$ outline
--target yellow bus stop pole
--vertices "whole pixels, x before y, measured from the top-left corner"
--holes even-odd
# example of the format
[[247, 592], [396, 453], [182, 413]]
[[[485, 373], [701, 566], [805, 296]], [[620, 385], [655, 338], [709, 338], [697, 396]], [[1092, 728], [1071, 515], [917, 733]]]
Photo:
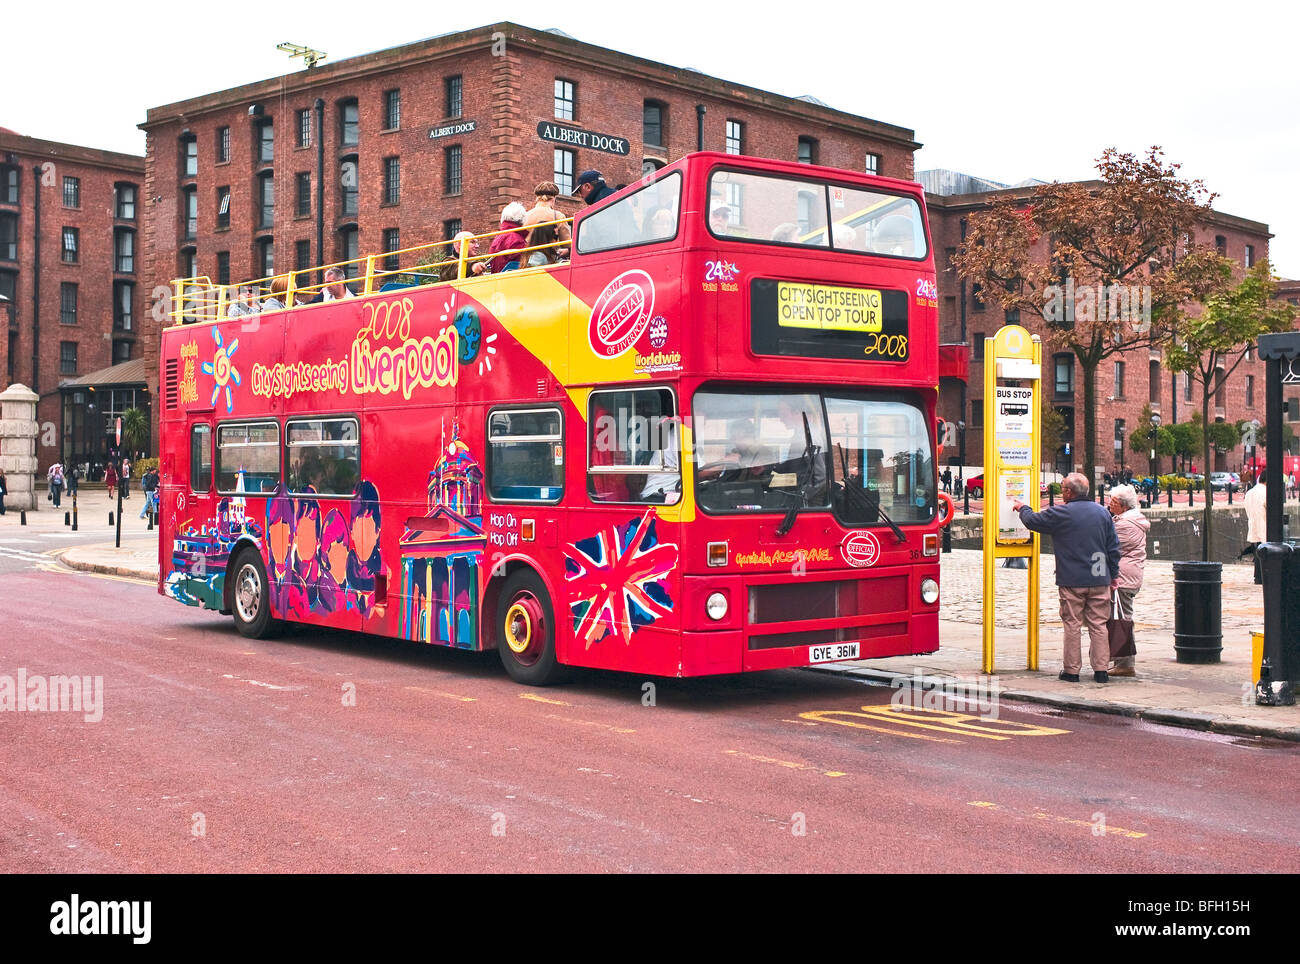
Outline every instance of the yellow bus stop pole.
[[994, 618], [996, 521], [991, 514], [991, 507], [996, 504], [991, 496], [997, 491], [998, 475], [994, 451], [994, 423], [993, 419], [996, 379], [996, 361], [993, 354], [994, 338], [985, 338], [983, 443], [984, 453], [983, 491], [983, 648], [982, 671], [985, 675], [994, 673]]
[[[1028, 582], [1027, 667], [1035, 672], [1038, 668], [1039, 657], [1040, 601], [1040, 535], [1031, 531]], [[1032, 423], [1031, 462], [1033, 468], [1031, 479], [1040, 483], [1031, 487], [1030, 498], [1034, 511], [1041, 511], [1041, 476], [1042, 470], [1041, 453], [1041, 414], [1043, 385], [1041, 363], [1042, 345], [1038, 335], [1033, 335], [1033, 363], [1038, 366], [1039, 377], [1034, 380]]]

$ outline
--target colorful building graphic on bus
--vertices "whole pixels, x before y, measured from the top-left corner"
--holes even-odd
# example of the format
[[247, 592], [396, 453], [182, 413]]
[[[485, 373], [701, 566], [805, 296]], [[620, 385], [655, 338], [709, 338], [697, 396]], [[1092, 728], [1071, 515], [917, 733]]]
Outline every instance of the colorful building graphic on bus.
[[246, 517], [245, 474], [242, 470], [238, 473], [235, 495], [219, 500], [215, 519], [195, 525], [192, 520], [187, 520], [179, 526], [177, 537], [173, 540], [172, 565], [165, 581], [166, 595], [188, 605], [215, 610], [223, 609], [224, 577], [231, 553], [239, 540], [248, 538], [255, 546], [261, 547], [262, 529]]
[[442, 447], [443, 455], [429, 476], [427, 490], [427, 514], [409, 521], [399, 544], [402, 569], [401, 596], [402, 601], [401, 638], [467, 649], [478, 649], [479, 601], [479, 578], [482, 556], [486, 543], [482, 520], [483, 472], [454, 427], [452, 440]]

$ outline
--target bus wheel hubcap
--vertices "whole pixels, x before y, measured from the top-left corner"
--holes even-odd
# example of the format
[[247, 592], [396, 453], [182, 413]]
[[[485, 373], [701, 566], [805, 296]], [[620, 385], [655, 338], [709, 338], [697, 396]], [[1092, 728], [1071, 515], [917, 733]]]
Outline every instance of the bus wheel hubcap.
[[512, 653], [526, 662], [535, 661], [545, 640], [545, 621], [540, 604], [536, 598], [530, 594], [522, 594], [514, 600], [507, 612], [505, 620], [505, 641]]
[[235, 602], [241, 619], [246, 622], [252, 622], [257, 616], [260, 607], [261, 589], [260, 582], [255, 568], [249, 564], [241, 568], [236, 587]]

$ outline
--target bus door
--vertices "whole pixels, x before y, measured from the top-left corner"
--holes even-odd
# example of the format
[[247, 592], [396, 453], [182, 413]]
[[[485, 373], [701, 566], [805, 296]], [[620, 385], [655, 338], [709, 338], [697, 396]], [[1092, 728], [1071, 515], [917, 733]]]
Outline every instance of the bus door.
[[676, 389], [665, 384], [592, 389], [587, 401], [586, 502], [590, 510], [569, 513], [565, 552], [567, 604], [574, 626], [567, 662], [588, 666], [675, 675], [680, 663], [677, 605], [681, 596], [678, 571], [679, 523], [664, 520], [663, 510], [682, 501], [681, 437]]
[[176, 453], [173, 484], [160, 503], [160, 517], [167, 519], [172, 543], [170, 574], [166, 577], [168, 593], [192, 605], [218, 610], [222, 609], [221, 588], [224, 572], [224, 560], [215, 524], [216, 510], [213, 472], [214, 458], [214, 411], [208, 410], [188, 413], [183, 450]]

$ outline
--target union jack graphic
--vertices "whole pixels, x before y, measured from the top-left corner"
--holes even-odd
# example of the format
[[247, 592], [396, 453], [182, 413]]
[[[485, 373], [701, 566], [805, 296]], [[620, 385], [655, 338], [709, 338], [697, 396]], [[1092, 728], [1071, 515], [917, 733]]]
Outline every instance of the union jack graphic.
[[573, 615], [575, 634], [588, 648], [610, 636], [620, 635], [629, 646], [634, 631], [672, 612], [673, 602], [667, 591], [667, 575], [677, 565], [678, 547], [674, 544], [661, 544], [656, 536], [655, 513], [651, 508], [639, 519], [633, 519], [623, 526], [613, 525], [587, 538], [568, 545], [564, 550], [570, 609]]

